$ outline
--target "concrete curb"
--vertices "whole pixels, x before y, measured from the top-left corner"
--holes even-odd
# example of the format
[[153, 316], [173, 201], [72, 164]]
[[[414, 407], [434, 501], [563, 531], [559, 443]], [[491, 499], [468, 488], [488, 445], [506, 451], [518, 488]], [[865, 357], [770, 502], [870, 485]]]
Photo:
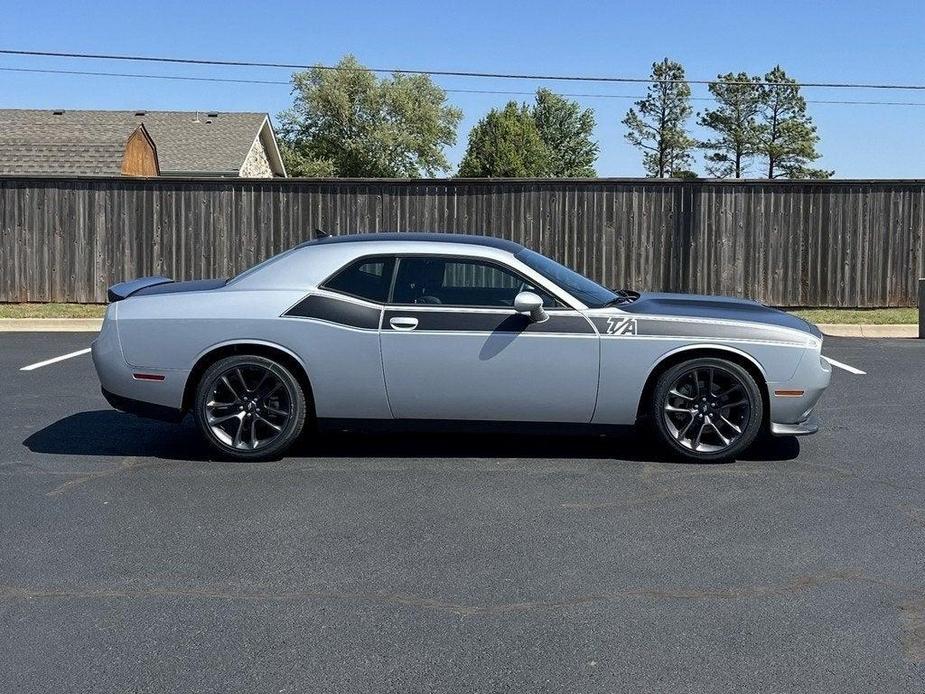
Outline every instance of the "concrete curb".
[[52, 318], [42, 318], [40, 319], [0, 319], [0, 332], [99, 332], [102, 324], [102, 318], [66, 318], [62, 319]]
[[830, 336], [849, 337], [882, 338], [918, 338], [918, 326], [914, 324], [897, 324], [875, 325], [851, 324], [818, 324], [819, 329], [826, 335]]

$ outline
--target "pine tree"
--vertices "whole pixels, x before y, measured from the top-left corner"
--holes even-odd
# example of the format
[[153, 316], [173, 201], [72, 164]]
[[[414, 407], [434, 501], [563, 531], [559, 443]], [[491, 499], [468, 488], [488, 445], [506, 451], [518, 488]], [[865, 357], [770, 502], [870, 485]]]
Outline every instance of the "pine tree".
[[629, 129], [624, 138], [643, 152], [643, 165], [650, 177], [668, 177], [689, 169], [692, 161], [691, 151], [697, 142], [685, 131], [685, 123], [692, 113], [690, 103], [691, 89], [685, 80], [684, 68], [679, 64], [666, 58], [660, 62], [652, 63], [651, 82], [645, 98], [635, 103], [622, 122]]
[[709, 89], [716, 102], [716, 107], [699, 114], [698, 124], [715, 132], [714, 137], [701, 143], [701, 147], [706, 150], [707, 171], [711, 176], [741, 178], [748, 168], [749, 162], [759, 152], [760, 130], [758, 122], [758, 114], [761, 104], [761, 92], [758, 78], [753, 78], [744, 73], [719, 75], [717, 81], [710, 84]]
[[761, 86], [759, 114], [761, 130], [758, 151], [768, 164], [766, 170], [768, 179], [783, 178], [830, 178], [834, 172], [808, 167], [810, 163], [821, 158], [815, 147], [819, 140], [812, 118], [806, 113], [806, 101], [800, 94], [800, 86], [779, 65], [765, 75], [765, 84]]

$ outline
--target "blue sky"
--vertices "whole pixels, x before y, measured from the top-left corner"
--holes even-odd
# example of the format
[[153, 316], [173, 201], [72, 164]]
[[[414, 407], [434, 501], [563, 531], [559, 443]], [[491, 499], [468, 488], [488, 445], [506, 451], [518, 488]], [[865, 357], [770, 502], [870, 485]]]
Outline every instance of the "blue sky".
[[[925, 84], [925, 2], [826, 2], [546, 2], [337, 2], [214, 2], [91, 3], [30, 1], [7, 3], [0, 26], [1, 48], [158, 55], [303, 63], [333, 63], [350, 51], [368, 66], [508, 72], [630, 76], [647, 76], [652, 62], [667, 56], [683, 63], [690, 78], [708, 78], [731, 70], [762, 74], [778, 63], [799, 80]], [[0, 71], [0, 108], [97, 108], [266, 111], [274, 115], [290, 103], [288, 87], [26, 74]], [[843, 178], [925, 178], [925, 107], [809, 104], [821, 136], [822, 165]], [[287, 80], [286, 70], [201, 67], [0, 56], [0, 68], [22, 67]], [[621, 120], [633, 99], [580, 97], [576, 100], [595, 109], [601, 153], [597, 170], [604, 176], [641, 176], [640, 154], [624, 142]], [[461, 156], [469, 129], [487, 110], [517, 96], [451, 93], [449, 99], [465, 111], [457, 144], [447, 152], [454, 165]], [[806, 98], [925, 102], [925, 91], [806, 89]], [[534, 92], [538, 82], [487, 79], [439, 78], [444, 88]], [[548, 83], [543, 85], [562, 93], [640, 95], [643, 85]], [[705, 88], [694, 87], [694, 96], [705, 96]]]

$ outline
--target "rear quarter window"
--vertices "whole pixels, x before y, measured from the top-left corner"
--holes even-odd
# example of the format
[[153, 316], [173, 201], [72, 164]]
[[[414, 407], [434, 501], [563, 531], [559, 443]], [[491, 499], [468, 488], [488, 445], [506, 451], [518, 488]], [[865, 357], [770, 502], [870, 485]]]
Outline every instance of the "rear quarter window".
[[394, 258], [368, 258], [358, 260], [344, 268], [323, 284], [321, 288], [378, 303], [386, 303], [388, 296], [394, 264]]

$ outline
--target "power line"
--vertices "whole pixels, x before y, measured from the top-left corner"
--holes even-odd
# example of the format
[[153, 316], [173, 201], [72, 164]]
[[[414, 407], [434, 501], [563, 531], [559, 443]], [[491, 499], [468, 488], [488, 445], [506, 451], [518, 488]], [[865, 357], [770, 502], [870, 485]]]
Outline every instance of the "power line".
[[338, 66], [209, 59], [201, 59], [129, 55], [0, 49], [0, 54], [36, 57], [49, 57], [147, 62], [221, 66], [297, 69], [318, 69], [336, 71], [358, 71], [367, 70], [371, 72], [479, 78], [614, 83], [683, 83], [707, 85], [719, 83], [730, 84], [778, 86], [793, 86], [823, 88], [856, 89], [911, 90], [925, 91], [925, 85], [876, 83], [820, 82], [785, 82], [703, 79], [663, 80], [653, 80], [649, 78], [600, 76], [526, 74], [396, 68], [346, 68]]
[[[925, 106], [925, 102], [910, 102], [863, 100], [809, 100], [805, 103], [818, 104], [859, 105], [919, 106]], [[646, 98], [645, 95], [626, 95], [591, 93], [567, 93], [555, 92], [560, 96], [575, 98], [612, 98], [638, 100]], [[525, 91], [454, 89], [443, 89], [447, 92], [458, 93], [486, 94], [535, 96], [535, 92]], [[690, 101], [699, 101], [716, 102], [714, 97], [690, 97]]]
[[[269, 80], [171, 75], [162, 75], [97, 71], [85, 71], [52, 69], [0, 67], [0, 71], [9, 72], [80, 76], [168, 80], [223, 83], [251, 84], [281, 86], [290, 86], [292, 82], [280, 80]], [[807, 103], [817, 104], [902, 106], [923, 107], [925, 102], [878, 101], [872, 100], [807, 100]], [[534, 96], [536, 92], [528, 91], [466, 89], [446, 88], [444, 92], [451, 93], [514, 96]], [[572, 98], [593, 98], [638, 100], [644, 98], [644, 95], [605, 94], [597, 93], [557, 93], [561, 96]], [[691, 97], [691, 101], [716, 101], [711, 97]]]
[[11, 72], [70, 75], [79, 76], [118, 77], [150, 79], [208, 82], [277, 85], [290, 85], [290, 81], [207, 77], [171, 75], [162, 75], [93, 71], [81, 71], [57, 69], [47, 69], [0, 67], [0, 71]]

